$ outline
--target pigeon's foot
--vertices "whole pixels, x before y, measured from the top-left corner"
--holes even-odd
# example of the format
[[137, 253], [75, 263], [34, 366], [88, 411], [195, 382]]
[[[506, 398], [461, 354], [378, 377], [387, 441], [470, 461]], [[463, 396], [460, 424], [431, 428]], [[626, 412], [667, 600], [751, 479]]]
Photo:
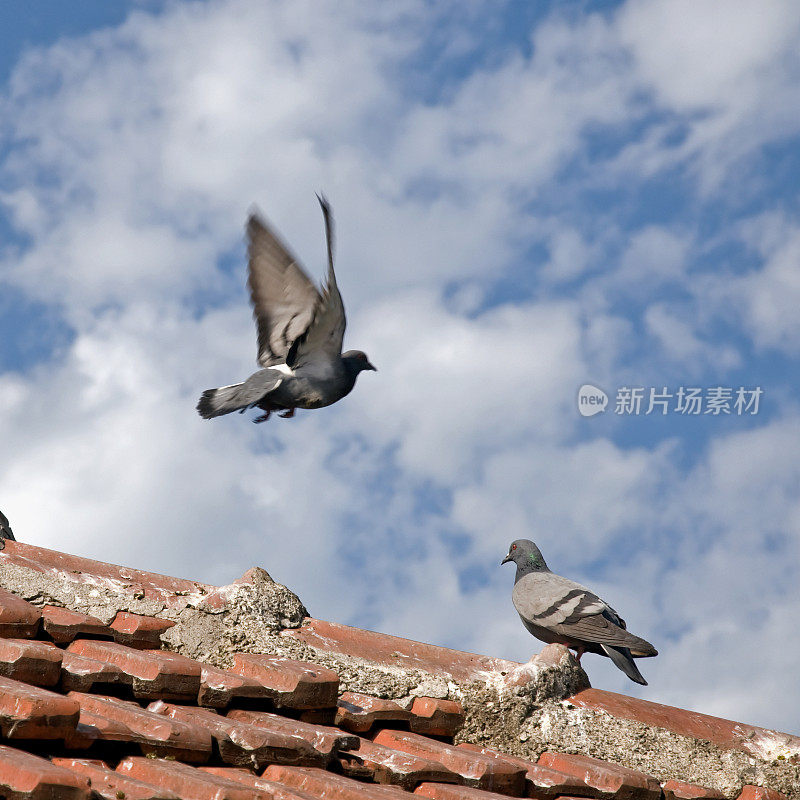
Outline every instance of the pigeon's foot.
[[252, 421], [257, 424], [267, 421], [270, 417], [272, 412], [268, 410], [267, 412], [253, 419]]
[[294, 417], [296, 408], [292, 408], [280, 414], [279, 413], [279, 417], [287, 419], [292, 418]]
[[579, 646], [576, 648], [576, 652], [575, 656], [576, 660], [577, 661], [579, 665], [581, 660], [582, 655], [586, 652], [585, 648], [583, 646]]

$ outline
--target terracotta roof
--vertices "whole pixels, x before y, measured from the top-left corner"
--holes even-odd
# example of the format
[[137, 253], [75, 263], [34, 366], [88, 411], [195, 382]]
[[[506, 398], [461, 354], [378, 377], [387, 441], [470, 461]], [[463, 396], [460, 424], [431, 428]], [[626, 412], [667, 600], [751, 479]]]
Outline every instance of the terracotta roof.
[[[582, 674], [562, 647], [550, 646], [527, 666], [313, 619], [295, 620], [291, 599], [278, 584], [272, 606], [282, 625], [268, 619], [259, 635], [272, 649], [248, 653], [252, 640], [243, 635], [248, 613], [266, 614], [256, 592], [237, 606], [231, 599], [251, 590], [267, 573], [254, 572], [230, 587], [220, 588], [92, 561], [9, 541], [0, 557], [1, 583], [14, 591], [0, 590], [0, 798], [153, 800], [164, 798], [229, 800], [333, 798], [337, 800], [422, 797], [485, 800], [503, 797], [669, 800], [717, 799], [768, 800], [800, 797], [793, 775], [800, 775], [800, 738], [590, 688], [560, 697], [546, 697], [532, 676], [545, 675], [552, 686]], [[684, 762], [664, 760], [659, 743], [684, 741], [727, 755], [717, 763], [751, 763], [750, 773], [715, 783], [737, 787], [727, 793], [686, 780]], [[597, 752], [610, 752], [598, 725], [606, 731], [631, 730], [638, 752], [613, 751], [614, 758], [596, 758]], [[213, 649], [219, 636], [203, 627], [230, 611], [224, 635], [245, 645], [243, 651], [220, 655]], [[179, 649], [178, 630], [190, 641], [182, 651], [214, 654], [211, 664], [166, 648]], [[382, 669], [387, 681], [383, 698], [362, 690]], [[535, 757], [528, 757], [532, 723], [541, 739]], [[774, 785], [754, 786], [747, 776], [774, 775]], [[569, 741], [569, 753], [545, 745]], [[656, 771], [631, 767], [632, 758]], [[199, 623], [191, 616], [199, 609], [206, 615]]]

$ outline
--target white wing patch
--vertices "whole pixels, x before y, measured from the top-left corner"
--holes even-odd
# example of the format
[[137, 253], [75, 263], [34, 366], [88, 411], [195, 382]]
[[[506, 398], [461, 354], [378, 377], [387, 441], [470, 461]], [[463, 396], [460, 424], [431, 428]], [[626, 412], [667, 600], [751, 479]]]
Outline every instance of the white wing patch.
[[296, 373], [285, 363], [271, 365], [267, 368], [278, 371], [285, 375], [292, 376]]

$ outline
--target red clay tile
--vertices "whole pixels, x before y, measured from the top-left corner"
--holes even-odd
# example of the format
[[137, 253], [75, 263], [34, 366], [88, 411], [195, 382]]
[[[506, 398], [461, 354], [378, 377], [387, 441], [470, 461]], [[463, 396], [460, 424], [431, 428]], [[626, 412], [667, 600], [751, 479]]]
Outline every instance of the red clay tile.
[[254, 679], [202, 663], [201, 668], [201, 686], [198, 696], [198, 705], [214, 708], [225, 708], [235, 699], [245, 698], [250, 699], [269, 699], [273, 698], [273, 692]]
[[317, 725], [334, 726], [336, 717], [336, 707], [329, 707], [327, 708], [298, 710], [298, 718], [302, 721]]
[[41, 609], [43, 629], [56, 643], [68, 643], [80, 636], [97, 636], [107, 638], [112, 638], [112, 633], [108, 626], [95, 617], [52, 605], [46, 605]]
[[768, 788], [751, 785], [745, 785], [743, 788], [738, 800], [787, 800], [787, 796], [782, 793]]
[[661, 800], [661, 784], [653, 777], [641, 772], [588, 756], [546, 752], [540, 756], [538, 763], [574, 776], [595, 789], [605, 798], [614, 798], [618, 800]]
[[696, 784], [673, 780], [668, 780], [662, 787], [664, 794], [664, 800], [724, 800], [724, 795], [717, 790], [700, 786]]
[[377, 783], [397, 785], [409, 791], [422, 782], [431, 781], [446, 783], [462, 783], [462, 779], [438, 762], [392, 749], [365, 739], [361, 739], [358, 749], [341, 753], [339, 757], [339, 763], [344, 774], [353, 778], [370, 780]]
[[[598, 689], [586, 689], [569, 698], [568, 702], [578, 707], [607, 713], [615, 717], [638, 721], [651, 726], [659, 727], [690, 738], [707, 740], [724, 749], [737, 749], [752, 754], [758, 750], [758, 741], [763, 739], [770, 740], [775, 737], [776, 732], [755, 726], [735, 722]], [[777, 734], [788, 747], [800, 749], [800, 737], [782, 733]]]
[[40, 610], [23, 599], [4, 589], [0, 589], [0, 636], [4, 637], [27, 638], [34, 638], [38, 632], [41, 616]]
[[131, 679], [131, 687], [135, 696], [142, 699], [184, 700], [196, 702], [201, 682], [201, 667], [200, 663], [181, 655], [164, 651], [133, 649], [117, 643], [94, 640], [76, 640], [68, 646], [67, 651], [99, 660], [116, 666]]
[[165, 789], [154, 786], [129, 777], [110, 769], [101, 761], [85, 759], [63, 758], [53, 758], [52, 763], [70, 770], [75, 773], [89, 779], [91, 783], [92, 797], [103, 798], [103, 800], [118, 800], [122, 798], [126, 800], [180, 800], [177, 795]]
[[338, 699], [335, 720], [335, 724], [342, 728], [358, 733], [363, 733], [367, 731], [377, 722], [407, 723], [411, 716], [411, 712], [403, 708], [399, 704], [392, 700], [377, 698], [366, 694], [351, 692], [343, 692]]
[[315, 725], [281, 716], [274, 713], [246, 710], [230, 710], [226, 718], [258, 726], [268, 730], [286, 734], [299, 736], [313, 746], [315, 750], [331, 757], [341, 750], [351, 750], [357, 748], [359, 743], [359, 737], [332, 727]]
[[234, 658], [233, 672], [255, 680], [271, 691], [273, 702], [278, 705], [299, 709], [310, 709], [336, 706], [339, 681], [338, 675], [333, 671], [312, 663], [304, 662], [281, 657], [261, 654], [235, 653]]
[[193, 763], [205, 763], [212, 754], [212, 740], [208, 731], [199, 726], [168, 718], [143, 709], [136, 703], [113, 698], [70, 691], [69, 698], [80, 703], [80, 725], [78, 731], [67, 744], [71, 747], [86, 747], [94, 741], [119, 741], [136, 743], [144, 754], [176, 758]]
[[5, 800], [91, 800], [92, 796], [87, 779], [61, 766], [56, 765], [45, 759], [4, 745], [0, 745], [0, 796]]
[[0, 676], [0, 729], [5, 737], [20, 739], [62, 739], [74, 731], [78, 721], [80, 710], [78, 703], [74, 700], [44, 689], [6, 678]]
[[58, 683], [61, 673], [62, 651], [48, 643], [33, 641], [25, 639], [0, 639], [0, 675], [34, 685], [51, 687]]
[[435, 800], [508, 800], [508, 795], [479, 789], [461, 786], [455, 786], [438, 783], [424, 783], [414, 790], [415, 795], [431, 798]]
[[137, 735], [121, 721], [110, 719], [103, 715], [94, 713], [88, 709], [81, 710], [79, 721], [74, 732], [70, 733], [65, 739], [65, 745], [68, 750], [86, 750], [97, 742], [137, 742]]
[[310, 794], [302, 790], [293, 788], [255, 775], [249, 771], [241, 768], [221, 767], [200, 767], [199, 770], [213, 775], [240, 783], [247, 787], [257, 790], [261, 793], [258, 797], [270, 798], [274, 800], [319, 800], [319, 796]]
[[461, 776], [466, 786], [520, 796], [525, 787], [525, 770], [499, 756], [465, 751], [454, 746], [413, 733], [389, 730], [382, 730], [374, 737], [374, 741], [378, 744], [427, 759], [437, 761], [453, 772]]
[[5, 550], [0, 555], [0, 564], [14, 564], [40, 573], [57, 572], [61, 577], [71, 579], [77, 584], [96, 586], [106, 584], [117, 595], [128, 593], [133, 601], [140, 598], [156, 600], [175, 608], [182, 608], [190, 603], [195, 604], [217, 588], [196, 582], [119, 566], [30, 545], [25, 543], [7, 541]]
[[427, 735], [452, 737], [463, 725], [465, 718], [464, 710], [460, 703], [443, 699], [424, 697], [416, 697], [411, 708], [410, 729], [414, 732]]
[[409, 800], [409, 794], [403, 790], [395, 787], [371, 785], [319, 769], [273, 765], [266, 769], [262, 777], [308, 793], [312, 796], [321, 800]]
[[180, 762], [138, 757], [128, 757], [117, 766], [117, 772], [144, 782], [166, 788], [185, 800], [258, 800], [266, 795], [247, 787], [241, 783], [201, 770]]
[[528, 760], [476, 745], [467, 743], [462, 743], [456, 746], [465, 751], [487, 755], [498, 756], [526, 771], [526, 796], [538, 800], [547, 800], [567, 794], [574, 796], [593, 797], [597, 794], [595, 790], [576, 777]]
[[159, 649], [161, 645], [161, 634], [175, 625], [175, 622], [154, 617], [140, 615], [119, 611], [109, 626], [113, 634], [115, 641], [126, 646], [139, 649]]
[[149, 711], [207, 730], [216, 742], [220, 756], [225, 763], [234, 766], [261, 769], [271, 763], [313, 766], [325, 766], [330, 760], [330, 754], [317, 751], [302, 735], [267, 729], [223, 716], [211, 710], [170, 704], [157, 700], [148, 707]]
[[115, 665], [90, 657], [67, 651], [61, 651], [63, 656], [61, 666], [61, 688], [65, 691], [75, 691], [88, 692], [97, 687], [105, 688], [111, 685], [131, 685], [132, 678]]
[[507, 672], [519, 666], [516, 662], [458, 651], [379, 633], [315, 619], [306, 619], [300, 628], [281, 631], [283, 636], [298, 639], [319, 650], [338, 653], [386, 665], [418, 669], [428, 672], [448, 674], [458, 681], [470, 681], [484, 677], [486, 672]]

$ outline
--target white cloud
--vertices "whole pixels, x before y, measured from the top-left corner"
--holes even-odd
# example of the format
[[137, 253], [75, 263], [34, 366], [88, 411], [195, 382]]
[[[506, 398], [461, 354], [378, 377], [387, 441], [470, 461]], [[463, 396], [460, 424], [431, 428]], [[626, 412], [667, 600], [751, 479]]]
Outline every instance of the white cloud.
[[378, 441], [401, 441], [398, 458], [404, 467], [434, 479], [447, 482], [480, 469], [482, 455], [507, 448], [524, 436], [558, 440], [567, 435], [574, 388], [581, 376], [580, 331], [573, 308], [566, 304], [537, 304], [499, 307], [472, 319], [447, 313], [430, 293], [416, 293], [374, 306], [359, 323], [357, 341], [370, 340], [370, 355], [381, 371], [379, 380], [349, 401], [347, 413], [372, 425]]
[[723, 7], [711, 0], [656, 0], [652, 2], [634, 0], [623, 5], [617, 17], [615, 31], [621, 44], [633, 55], [635, 73], [642, 88], [653, 93], [659, 108], [669, 113], [665, 121], [652, 128], [647, 136], [626, 149], [620, 162], [635, 170], [638, 163], [654, 171], [687, 162], [692, 164], [705, 194], [726, 183], [729, 191], [747, 192], [754, 175], [742, 169], [744, 156], [756, 154], [761, 146], [798, 132], [797, 115], [792, 112], [800, 98], [800, 89], [794, 77], [799, 62], [795, 42], [800, 25], [800, 10], [791, 0], [734, 0]]
[[761, 347], [777, 347], [793, 355], [800, 352], [800, 317], [797, 313], [800, 303], [800, 229], [793, 226], [788, 240], [768, 254], [764, 268], [734, 283], [746, 310], [746, 322], [752, 331], [755, 342]]
[[548, 278], [556, 282], [567, 282], [578, 277], [586, 270], [592, 255], [592, 251], [578, 230], [570, 227], [559, 227], [549, 236], [550, 261], [542, 271], [543, 277]]
[[728, 370], [741, 364], [741, 358], [735, 349], [730, 346], [711, 344], [700, 339], [696, 333], [697, 319], [688, 319], [673, 307], [663, 303], [654, 303], [647, 308], [644, 315], [644, 321], [648, 332], [656, 341], [668, 359], [687, 368], [686, 377], [697, 377], [707, 372], [709, 368]]
[[796, 4], [786, 0], [733, 0], [722, 7], [713, 0], [636, 0], [625, 4], [619, 15], [619, 28], [623, 40], [635, 53], [640, 74], [654, 87], [665, 104], [678, 110], [727, 110], [732, 104], [743, 108], [753, 104], [763, 87], [764, 73], [775, 69], [786, 52], [794, 47], [800, 17]]

